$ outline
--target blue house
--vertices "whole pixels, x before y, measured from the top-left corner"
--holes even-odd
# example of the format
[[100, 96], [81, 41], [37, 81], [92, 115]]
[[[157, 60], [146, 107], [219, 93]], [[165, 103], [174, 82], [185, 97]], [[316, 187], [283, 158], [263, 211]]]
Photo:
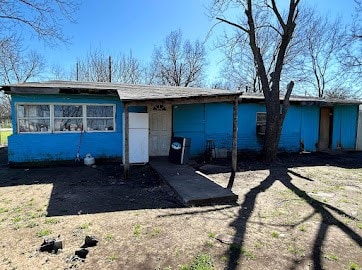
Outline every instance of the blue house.
[[[82, 159], [89, 152], [96, 158], [123, 158], [128, 163], [148, 161], [149, 156], [168, 156], [171, 138], [175, 136], [191, 138], [191, 156], [204, 155], [206, 140], [214, 140], [216, 156], [224, 156], [232, 150], [233, 132], [233, 110], [237, 111], [238, 118], [237, 127], [237, 149], [256, 151], [262, 150], [265, 127], [265, 106], [263, 96], [249, 95], [223, 90], [161, 86], [136, 85], [53, 81], [40, 83], [26, 83], [0, 87], [11, 96], [13, 133], [8, 139], [8, 155], [10, 163], [69, 160], [73, 160], [79, 155]], [[284, 123], [279, 148], [283, 151], [288, 151], [347, 150], [357, 150], [359, 101], [330, 100], [302, 97], [293, 97]]]
[[[186, 104], [228, 103], [237, 101], [241, 93], [237, 93], [223, 90], [213, 90], [196, 88], [116, 84], [106, 83], [57, 82], [31, 83], [3, 86], [2, 90], [11, 95], [13, 134], [8, 139], [8, 158], [10, 163], [69, 160], [73, 160], [79, 155], [82, 159], [88, 153], [97, 158], [121, 158], [132, 163], [147, 162], [149, 156], [168, 156], [171, 138], [176, 135], [175, 126], [177, 122], [174, 108]], [[201, 154], [204, 142], [195, 138], [192, 147], [192, 154]], [[194, 120], [189, 119], [191, 127]], [[232, 123], [232, 112], [229, 117]], [[143, 159], [145, 152], [147, 159]]]
[[[362, 150], [356, 148], [358, 118], [360, 101], [350, 100], [329, 100], [306, 97], [291, 97], [289, 110], [284, 121], [279, 147], [280, 151], [292, 152], [305, 151], [342, 150]], [[173, 111], [174, 121], [173, 130], [176, 136], [183, 136], [190, 137], [194, 143], [192, 150], [193, 155], [202, 153], [205, 141], [210, 139], [215, 141], [216, 148], [231, 149], [231, 139], [232, 121], [225, 116], [232, 114], [232, 103], [215, 103], [213, 104], [197, 104], [174, 106]], [[239, 98], [238, 113], [238, 150], [260, 151], [263, 146], [264, 131], [266, 123], [264, 97], [260, 95], [252, 95], [244, 94]]]

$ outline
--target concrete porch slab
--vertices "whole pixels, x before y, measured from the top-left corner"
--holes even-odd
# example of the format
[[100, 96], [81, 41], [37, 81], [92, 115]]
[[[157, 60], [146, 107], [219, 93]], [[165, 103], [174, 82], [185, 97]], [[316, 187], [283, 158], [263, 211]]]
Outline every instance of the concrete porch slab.
[[149, 162], [150, 165], [170, 187], [171, 187], [181, 200], [184, 205], [189, 206], [220, 204], [231, 204], [237, 202], [238, 196], [231, 191], [220, 186], [201, 174], [198, 174], [195, 169], [188, 165], [182, 165], [171, 163], [165, 159], [156, 159]]

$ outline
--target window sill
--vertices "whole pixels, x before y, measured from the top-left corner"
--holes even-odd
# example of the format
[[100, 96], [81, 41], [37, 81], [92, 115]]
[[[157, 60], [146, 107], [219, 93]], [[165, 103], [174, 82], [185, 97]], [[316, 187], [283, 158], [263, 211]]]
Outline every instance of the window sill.
[[[20, 135], [27, 134], [78, 134], [83, 132], [81, 131], [56, 131], [52, 132], [46, 131], [48, 132], [19, 132], [16, 134], [22, 134]], [[101, 131], [103, 130], [97, 131], [98, 130], [94, 130], [90, 131], [85, 131], [82, 133], [114, 133], [116, 132], [115, 130]]]

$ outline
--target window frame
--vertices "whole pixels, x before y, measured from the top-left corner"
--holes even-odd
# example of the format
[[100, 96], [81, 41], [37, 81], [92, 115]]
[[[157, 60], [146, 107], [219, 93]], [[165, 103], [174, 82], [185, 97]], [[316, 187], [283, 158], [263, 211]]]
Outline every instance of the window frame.
[[[83, 108], [84, 111], [83, 112], [84, 117], [83, 122], [84, 120], [83, 125], [85, 128], [87, 132], [115, 132], [116, 130], [116, 126], [115, 115], [116, 111], [115, 108], [115, 104], [85, 104], [85, 105]], [[113, 119], [113, 130], [89, 130], [88, 127], [88, 120], [91, 119], [100, 119], [98, 120], [105, 119]], [[87, 113], [87, 106], [107, 106], [112, 107], [113, 112], [112, 116], [104, 117], [103, 116], [101, 117], [88, 116]]]
[[[106, 132], [104, 133], [116, 132], [117, 128], [116, 123], [116, 104], [104, 103], [61, 103], [27, 102], [16, 102], [14, 107], [16, 108], [16, 116], [17, 130], [17, 134], [42, 134], [46, 133], [47, 134], [51, 133], [60, 134], [78, 133], [82, 132], [93, 133]], [[50, 120], [49, 127], [47, 131], [38, 131], [20, 132], [20, 120], [28, 120], [28, 117], [19, 117], [18, 111], [19, 106], [40, 106], [45, 106], [43, 105], [49, 106], [49, 115], [50, 113], [49, 120]], [[55, 119], [64, 118], [68, 119], [73, 117], [55, 117], [55, 106], [82, 106], [82, 117], [74, 117], [74, 119], [82, 119], [83, 129], [71, 131], [71, 130], [66, 131], [60, 130], [55, 131]], [[92, 130], [88, 129], [87, 125], [87, 121], [89, 118], [100, 119], [106, 119], [113, 120], [113, 130]], [[113, 113], [111, 117], [87, 117], [87, 106], [107, 106], [112, 107]], [[48, 119], [46, 118], [37, 117], [33, 119]]]
[[[46, 103], [17, 103], [16, 105], [15, 103], [16, 113], [17, 133], [20, 134], [37, 134], [42, 133], [40, 134], [47, 133], [51, 133], [52, 131], [51, 126], [52, 128], [51, 120], [52, 110], [50, 104]], [[49, 106], [49, 117], [25, 117], [19, 117], [19, 107], [21, 106]], [[49, 126], [47, 130], [48, 131], [20, 131], [20, 121], [23, 120], [46, 120], [49, 119]]]
[[[84, 104], [70, 103], [52, 103], [51, 105], [53, 109], [52, 120], [52, 126], [51, 124], [52, 129], [52, 133], [72, 133], [81, 132], [82, 130], [55, 130], [55, 120], [58, 119], [81, 119], [81, 122], [83, 127], [83, 132], [84, 130]], [[56, 117], [55, 114], [55, 106], [82, 106], [82, 116], [80, 117]]]
[[[265, 135], [266, 123], [267, 122], [266, 117], [266, 112], [256, 112], [256, 131], [257, 135], [263, 135], [261, 136]], [[265, 120], [258, 120], [258, 116], [260, 115], [264, 115]]]

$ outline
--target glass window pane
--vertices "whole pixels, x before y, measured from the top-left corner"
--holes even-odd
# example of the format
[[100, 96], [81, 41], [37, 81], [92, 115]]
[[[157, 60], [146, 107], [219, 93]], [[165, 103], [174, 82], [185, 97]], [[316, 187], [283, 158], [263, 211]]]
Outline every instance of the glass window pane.
[[113, 117], [113, 106], [104, 106], [88, 105], [87, 108], [87, 117]]
[[89, 118], [91, 119], [87, 119], [87, 130], [90, 131], [94, 130], [99, 131], [107, 131], [114, 130], [113, 119], [95, 119]]
[[50, 117], [50, 112], [49, 105], [19, 105], [18, 108], [18, 117], [23, 118], [33, 118]]
[[58, 119], [60, 118], [55, 118], [54, 121], [54, 131], [81, 131], [82, 129], [82, 124], [83, 122], [81, 118], [67, 118], [69, 119], [64, 118]]
[[48, 119], [35, 119], [31, 120], [19, 120], [19, 132], [48, 132], [49, 130], [50, 124], [50, 120]]
[[25, 114], [25, 106], [23, 105], [19, 105], [18, 108], [17, 112], [17, 116], [23, 118]]
[[54, 113], [55, 117], [82, 117], [82, 106], [80, 105], [54, 105]]
[[262, 112], [258, 112], [257, 115], [257, 123], [260, 124], [265, 124], [266, 122], [266, 113]]

